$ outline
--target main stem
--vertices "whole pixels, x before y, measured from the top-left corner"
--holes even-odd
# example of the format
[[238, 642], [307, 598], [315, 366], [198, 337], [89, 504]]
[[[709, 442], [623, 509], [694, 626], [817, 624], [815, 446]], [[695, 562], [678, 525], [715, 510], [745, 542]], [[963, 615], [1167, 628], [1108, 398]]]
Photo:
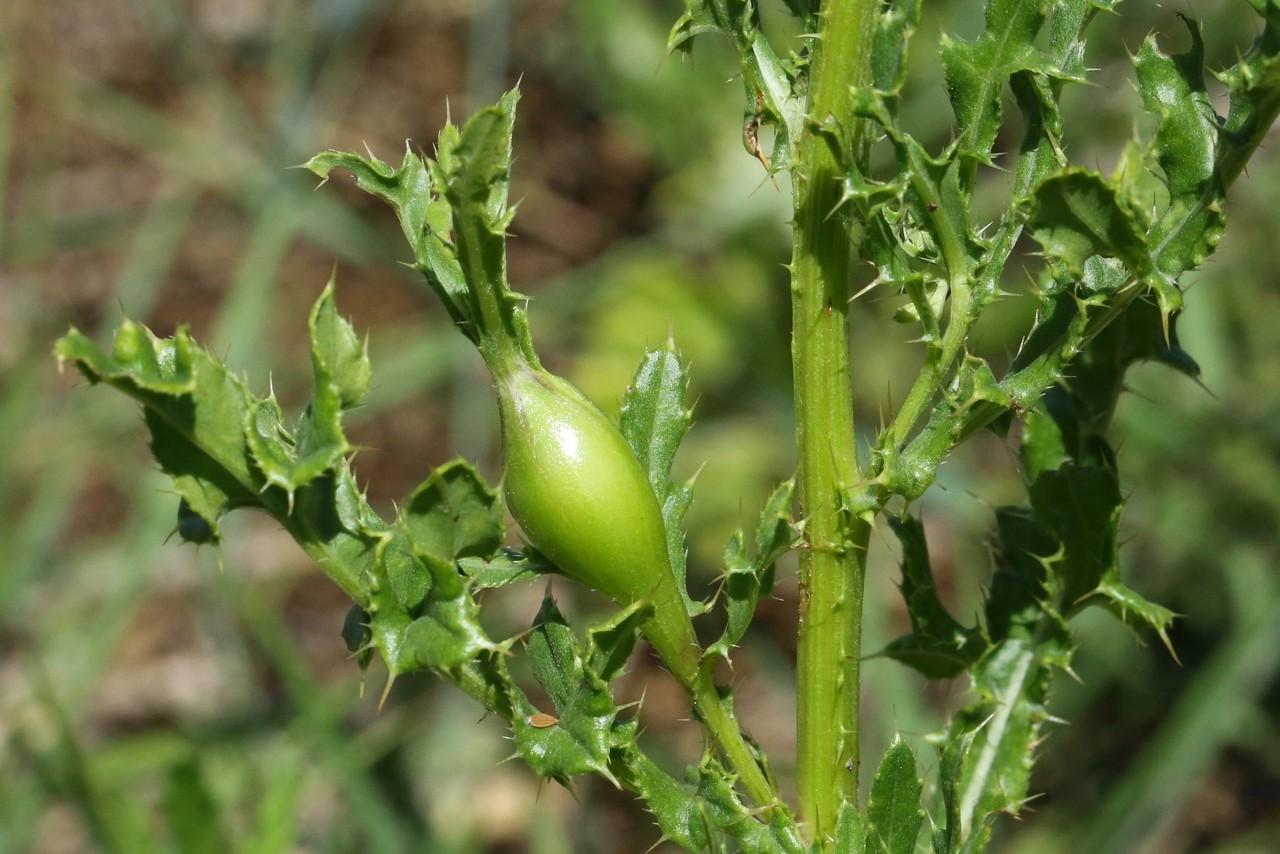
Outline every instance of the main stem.
[[[833, 839], [841, 803], [857, 799], [859, 693], [863, 588], [869, 523], [842, 512], [846, 491], [857, 481], [858, 473], [849, 371], [848, 316], [851, 231], [846, 218], [833, 213], [841, 196], [840, 176], [834, 157], [823, 140], [806, 128], [798, 142], [793, 175], [794, 232], [792, 278], [794, 388], [799, 459], [798, 494], [804, 521], [804, 542], [800, 557], [799, 583], [797, 767], [799, 807], [812, 839], [826, 845]], [[868, 84], [877, 0], [826, 0], [821, 11], [818, 37], [814, 39], [806, 123], [821, 123], [829, 116], [850, 127], [849, 87]], [[862, 121], [849, 128], [857, 150], [862, 148]]]

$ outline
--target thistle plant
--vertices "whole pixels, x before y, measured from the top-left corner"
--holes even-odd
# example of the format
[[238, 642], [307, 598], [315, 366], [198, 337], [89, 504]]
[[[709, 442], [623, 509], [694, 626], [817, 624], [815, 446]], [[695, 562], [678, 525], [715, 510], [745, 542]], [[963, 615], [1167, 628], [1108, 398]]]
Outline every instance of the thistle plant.
[[[428, 157], [410, 147], [398, 166], [355, 153], [321, 152], [306, 167], [322, 178], [343, 172], [395, 210], [417, 268], [491, 371], [502, 425], [504, 477], [499, 490], [461, 459], [439, 467], [385, 519], [370, 507], [353, 475], [341, 417], [366, 396], [372, 371], [363, 342], [338, 312], [332, 282], [317, 300], [309, 321], [314, 390], [302, 415], [291, 423], [272, 394], [262, 398], [183, 329], [165, 340], [126, 320], [107, 353], [74, 329], [56, 344], [56, 356], [141, 403], [157, 462], [173, 478], [183, 539], [219, 543], [225, 513], [249, 507], [271, 514], [354, 603], [341, 634], [362, 668], [379, 655], [391, 676], [426, 670], [458, 687], [508, 724], [517, 753], [538, 776], [565, 783], [594, 773], [643, 800], [664, 837], [690, 850], [972, 852], [984, 849], [996, 817], [1022, 811], [1053, 679], [1071, 666], [1074, 615], [1096, 605], [1165, 642], [1172, 615], [1120, 579], [1116, 529], [1124, 503], [1109, 426], [1131, 365], [1154, 360], [1194, 378], [1199, 368], [1178, 342], [1182, 276], [1211, 255], [1225, 230], [1224, 200], [1280, 111], [1280, 2], [1237, 3], [1258, 16], [1261, 36], [1234, 66], [1216, 73], [1230, 100], [1224, 117], [1209, 99], [1200, 22], [1182, 17], [1191, 47], [1171, 56], [1150, 36], [1131, 59], [1152, 131], [1127, 143], [1111, 175], [1070, 161], [1062, 143], [1062, 92], [1089, 82], [1084, 53], [1089, 25], [1119, 0], [988, 0], [984, 32], [970, 40], [943, 38], [939, 58], [956, 123], [951, 143], [933, 152], [901, 126], [900, 107], [920, 0], [784, 0], [805, 35], [785, 51], [769, 36], [753, 0], [689, 0], [668, 41], [673, 54], [721, 36], [737, 51], [744, 93], [746, 149], [775, 176], [788, 175], [793, 201], [791, 283], [797, 474], [774, 490], [754, 532], [730, 537], [716, 596], [701, 602], [687, 592], [683, 520], [694, 490], [671, 474], [675, 453], [690, 424], [687, 370], [673, 345], [643, 354], [615, 425], [578, 390], [540, 365], [521, 298], [507, 280], [505, 238], [517, 211], [508, 201], [517, 90], [443, 131]], [[869, 537], [878, 524], [897, 539], [911, 633], [877, 651], [932, 679], [967, 679], [968, 700], [932, 740], [939, 755], [923, 764], [902, 738], [878, 759], [865, 805], [858, 797], [863, 595]], [[1018, 443], [1027, 503], [995, 510], [992, 572], [979, 618], [968, 624], [947, 611], [937, 591], [917, 504], [953, 450], [985, 428]], [[715, 681], [775, 583], [777, 560], [793, 548], [799, 556], [797, 803], [784, 802], [767, 759], [740, 727], [729, 688]], [[922, 368], [866, 449], [855, 438], [849, 307], [856, 288], [904, 297], [897, 319], [922, 350]], [[617, 703], [611, 686], [643, 637], [680, 685], [706, 735], [705, 753], [678, 778], [649, 757], [633, 712]], [[479, 593], [553, 573], [607, 594], [617, 610], [580, 637], [547, 594], [529, 629], [516, 637], [492, 638], [481, 624]], [[1011, 364], [998, 370], [972, 351], [973, 331], [1031, 245], [1036, 313]], [[997, 156], [1012, 198], [996, 222], [979, 222], [972, 209], [977, 184], [996, 175]], [[537, 706], [510, 663], [521, 656], [550, 705]], [[1022, 129], [1016, 152], [996, 152], [997, 134], [1010, 122]], [[526, 544], [507, 548], [503, 496]], [[721, 611], [719, 638], [700, 630], [700, 616]], [[1006, 86], [1017, 112], [1005, 115]]]

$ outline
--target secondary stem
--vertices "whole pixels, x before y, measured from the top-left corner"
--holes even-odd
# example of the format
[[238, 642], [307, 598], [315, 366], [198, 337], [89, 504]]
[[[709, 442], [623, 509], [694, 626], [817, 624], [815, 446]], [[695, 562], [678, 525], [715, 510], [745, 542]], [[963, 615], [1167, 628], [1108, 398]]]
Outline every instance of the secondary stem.
[[757, 761], [754, 753], [744, 738], [736, 720], [719, 695], [709, 672], [701, 673], [696, 684], [687, 687], [696, 710], [703, 724], [712, 735], [733, 770], [738, 776], [740, 784], [757, 807], [768, 810], [779, 807], [780, 803], [776, 791]]
[[[805, 543], [800, 555], [800, 606], [798, 637], [798, 792], [801, 817], [809, 823], [810, 837], [825, 844], [833, 838], [840, 805], [857, 797], [859, 683], [863, 587], [869, 523], [843, 512], [844, 491], [857, 481], [858, 469], [853, 422], [848, 343], [848, 300], [851, 245], [849, 224], [834, 212], [840, 197], [840, 178], [834, 158], [824, 142], [807, 130], [799, 140], [793, 177], [794, 235], [792, 267], [793, 355], [799, 465], [797, 488], [804, 521]], [[848, 124], [849, 87], [866, 84], [870, 77], [869, 58], [878, 3], [871, 0], [830, 0], [823, 5], [812, 61], [806, 120], [819, 123], [829, 116]], [[860, 150], [864, 132], [860, 121], [849, 134]]]

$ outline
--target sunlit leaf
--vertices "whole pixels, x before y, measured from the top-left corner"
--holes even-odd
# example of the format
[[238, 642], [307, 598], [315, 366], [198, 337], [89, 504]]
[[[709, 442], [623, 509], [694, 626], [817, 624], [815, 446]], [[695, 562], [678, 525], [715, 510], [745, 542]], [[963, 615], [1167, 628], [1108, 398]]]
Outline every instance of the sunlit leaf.
[[882, 759], [872, 784], [867, 810], [869, 825], [865, 846], [866, 854], [914, 854], [919, 833], [925, 814], [921, 806], [922, 783], [917, 773], [915, 759], [910, 747], [899, 738], [890, 747]]
[[692, 498], [692, 483], [672, 481], [671, 469], [677, 450], [691, 423], [692, 411], [685, 406], [688, 372], [671, 345], [665, 348], [648, 352], [637, 369], [624, 395], [619, 418], [619, 428], [647, 474], [661, 508], [667, 540], [668, 557], [690, 616], [706, 612], [708, 605], [690, 600], [686, 580], [684, 518]]

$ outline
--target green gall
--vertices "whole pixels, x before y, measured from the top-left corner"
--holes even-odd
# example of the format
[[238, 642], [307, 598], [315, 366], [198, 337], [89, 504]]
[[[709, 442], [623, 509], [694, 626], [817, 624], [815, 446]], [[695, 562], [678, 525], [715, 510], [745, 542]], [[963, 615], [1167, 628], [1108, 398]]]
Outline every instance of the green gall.
[[675, 575], [670, 565], [662, 514], [649, 480], [619, 429], [588, 399], [569, 382], [521, 360], [494, 371], [501, 413], [505, 492], [508, 505], [528, 540], [567, 576], [597, 590], [624, 606], [647, 598], [655, 612], [643, 628], [647, 638], [680, 680], [687, 683], [694, 678], [700, 654]]

